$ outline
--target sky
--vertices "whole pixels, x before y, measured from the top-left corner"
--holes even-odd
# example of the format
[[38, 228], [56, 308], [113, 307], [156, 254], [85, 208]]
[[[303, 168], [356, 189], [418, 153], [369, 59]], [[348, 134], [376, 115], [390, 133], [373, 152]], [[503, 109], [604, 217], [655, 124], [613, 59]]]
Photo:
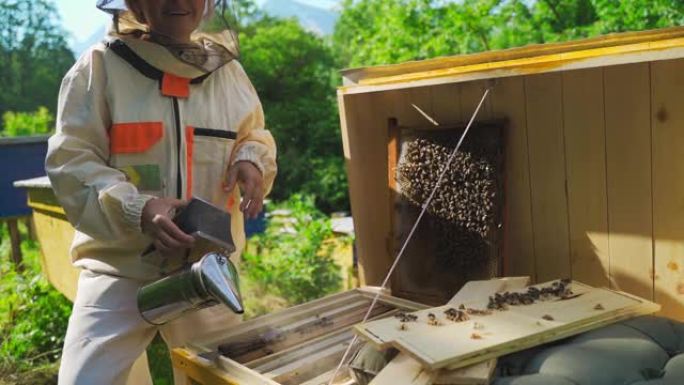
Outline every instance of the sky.
[[[86, 40], [103, 27], [107, 25], [110, 19], [108, 15], [100, 11], [95, 8], [96, 0], [55, 0], [64, 28], [71, 34], [70, 39], [72, 46], [76, 43]], [[300, 2], [316, 6], [328, 8], [336, 4], [336, 0], [297, 0]], [[267, 0], [256, 0], [256, 3], [262, 4]]]

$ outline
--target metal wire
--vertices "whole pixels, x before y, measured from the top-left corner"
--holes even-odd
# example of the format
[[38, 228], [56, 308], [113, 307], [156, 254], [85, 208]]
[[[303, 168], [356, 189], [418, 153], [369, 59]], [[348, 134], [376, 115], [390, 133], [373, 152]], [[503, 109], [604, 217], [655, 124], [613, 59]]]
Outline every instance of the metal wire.
[[[492, 88], [491, 84], [485, 91], [457, 144], [440, 172], [439, 177], [433, 189], [423, 205], [420, 213], [403, 244], [381, 285], [379, 290], [374, 297], [362, 321], [363, 324], [367, 321], [379, 298], [382, 292], [403, 255], [406, 248], [413, 236], [419, 224], [436, 193], [440, 187], [446, 173], [449, 169], [452, 162], [459, 150], [480, 109]], [[335, 370], [327, 385], [332, 385], [340, 370], [345, 363], [352, 348], [358, 340], [358, 335], [354, 335], [352, 340], [346, 349], [341, 360]]]

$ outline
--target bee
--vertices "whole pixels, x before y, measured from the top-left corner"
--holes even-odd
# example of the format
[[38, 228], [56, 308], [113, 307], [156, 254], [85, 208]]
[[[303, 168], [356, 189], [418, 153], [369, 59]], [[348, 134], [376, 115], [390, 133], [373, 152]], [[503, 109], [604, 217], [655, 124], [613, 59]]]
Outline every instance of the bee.
[[542, 319], [549, 321], [554, 321], [554, 318], [550, 315], [547, 314], [543, 316]]
[[466, 312], [465, 311], [459, 310], [453, 308], [449, 308], [444, 312], [447, 318], [448, 319], [455, 322], [462, 322], [468, 320], [469, 318]]
[[428, 324], [434, 326], [439, 326], [440, 324], [440, 323], [436, 316], [432, 313], [428, 313], [427, 318], [428, 316]]
[[401, 323], [402, 322], [413, 322], [417, 321], [418, 317], [414, 314], [409, 314], [402, 312], [398, 312], [400, 313], [395, 314], [395, 318], [399, 319]]
[[478, 340], [484, 338], [478, 333], [472, 333], [470, 337], [471, 339]]
[[486, 310], [471, 308], [469, 308], [466, 310], [467, 314], [472, 315], [482, 316], [489, 315], [492, 313], [491, 310]]
[[521, 304], [526, 305], [530, 305], [534, 303], [535, 301], [535, 300], [531, 295], [527, 294], [523, 294], [522, 296], [521, 294], [520, 300]]
[[605, 309], [602, 304], [598, 303], [598, 304], [594, 306], [594, 310], [605, 310]]
[[407, 324], [402, 322], [398, 327], [398, 328], [400, 331], [404, 331], [408, 330], [408, 326], [406, 325]]
[[501, 311], [509, 309], [507, 305], [506, 305], [504, 297], [497, 293], [494, 297], [489, 297], [489, 302], [487, 308], [491, 310], [499, 310]]

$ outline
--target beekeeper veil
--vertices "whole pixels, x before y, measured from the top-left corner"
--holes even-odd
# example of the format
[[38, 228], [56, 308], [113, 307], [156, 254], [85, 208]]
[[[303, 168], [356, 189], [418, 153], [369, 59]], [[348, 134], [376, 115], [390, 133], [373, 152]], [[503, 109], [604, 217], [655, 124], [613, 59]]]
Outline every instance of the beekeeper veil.
[[[152, 31], [149, 26], [140, 20], [136, 16], [129, 8], [126, 0], [97, 0], [97, 8], [112, 15], [113, 22], [108, 35], [115, 37], [137, 37], [150, 39], [164, 46], [178, 59], [196, 67], [206, 72], [210, 72], [230, 61], [239, 58], [238, 25], [238, 18], [232, 0], [205, 0], [203, 21], [191, 37], [192, 44], [175, 42], [171, 37], [165, 36], [157, 31]], [[128, 4], [143, 0], [128, 0]]]

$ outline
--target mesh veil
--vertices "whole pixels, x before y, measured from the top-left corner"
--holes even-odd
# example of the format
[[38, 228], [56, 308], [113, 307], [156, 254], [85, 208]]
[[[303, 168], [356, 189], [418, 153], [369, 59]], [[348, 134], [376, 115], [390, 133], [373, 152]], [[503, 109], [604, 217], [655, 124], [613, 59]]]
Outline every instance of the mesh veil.
[[238, 20], [234, 5], [232, 0], [206, 0], [203, 21], [191, 37], [192, 45], [175, 43], [170, 39], [164, 39], [164, 35], [156, 31], [151, 31], [149, 26], [140, 22], [128, 7], [125, 0], [96, 0], [97, 8], [112, 15], [113, 21], [109, 34], [115, 36], [152, 36], [161, 41], [163, 45], [179, 59], [206, 71], [211, 68], [232, 60], [239, 59]]

